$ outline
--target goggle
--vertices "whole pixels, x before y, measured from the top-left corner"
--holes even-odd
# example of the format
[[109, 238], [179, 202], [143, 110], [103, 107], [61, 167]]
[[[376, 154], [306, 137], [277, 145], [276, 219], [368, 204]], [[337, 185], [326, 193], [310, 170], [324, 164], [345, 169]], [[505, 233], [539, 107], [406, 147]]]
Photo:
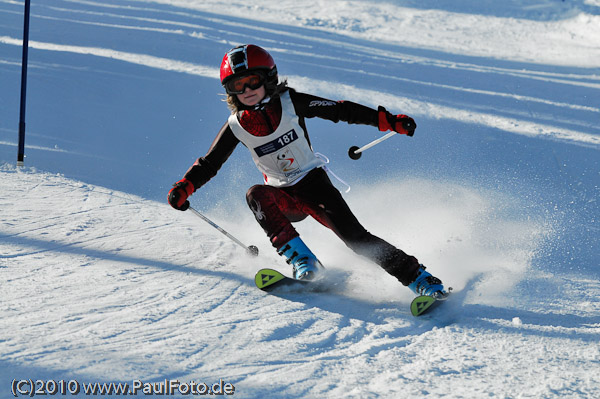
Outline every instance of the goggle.
[[225, 84], [225, 88], [228, 94], [242, 94], [245, 90], [248, 86], [251, 90], [255, 90], [259, 88], [264, 84], [265, 78], [259, 74], [251, 74], [236, 78], [232, 79]]

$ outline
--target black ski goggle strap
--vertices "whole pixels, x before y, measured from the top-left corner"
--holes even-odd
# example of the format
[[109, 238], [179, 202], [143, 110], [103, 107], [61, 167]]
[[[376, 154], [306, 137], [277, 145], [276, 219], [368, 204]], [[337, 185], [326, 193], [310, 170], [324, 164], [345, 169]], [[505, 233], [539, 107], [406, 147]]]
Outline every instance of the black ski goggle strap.
[[247, 46], [241, 46], [233, 49], [228, 53], [229, 62], [231, 70], [232, 70], [233, 74], [237, 74], [247, 70], [248, 68], [247, 50]]

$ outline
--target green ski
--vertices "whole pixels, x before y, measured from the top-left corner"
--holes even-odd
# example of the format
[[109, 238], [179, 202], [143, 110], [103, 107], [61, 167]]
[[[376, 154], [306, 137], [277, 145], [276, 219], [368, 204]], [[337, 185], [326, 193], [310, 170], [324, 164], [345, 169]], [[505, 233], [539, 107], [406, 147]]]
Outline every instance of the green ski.
[[255, 278], [255, 283], [258, 288], [265, 291], [271, 291], [277, 288], [286, 286], [288, 287], [292, 286], [296, 286], [301, 287], [311, 283], [310, 281], [304, 280], [297, 280], [286, 276], [276, 270], [267, 268], [265, 269], [261, 269], [256, 273]]
[[444, 296], [437, 298], [433, 296], [424, 295], [418, 296], [411, 302], [410, 308], [412, 316], [420, 316], [430, 311], [447, 298], [448, 294], [444, 295]]

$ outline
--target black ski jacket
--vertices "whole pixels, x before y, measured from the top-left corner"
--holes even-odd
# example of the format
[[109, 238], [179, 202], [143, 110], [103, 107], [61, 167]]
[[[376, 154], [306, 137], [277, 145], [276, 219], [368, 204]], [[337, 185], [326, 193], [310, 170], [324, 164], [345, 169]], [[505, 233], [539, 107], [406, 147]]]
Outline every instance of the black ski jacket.
[[[308, 140], [308, 134], [305, 123], [305, 118], [312, 118], [316, 117], [336, 122], [342, 121], [352, 124], [360, 124], [378, 127], [378, 111], [374, 109], [349, 101], [334, 101], [308, 94], [298, 92], [290, 88], [289, 93], [296, 112], [299, 118], [299, 122]], [[229, 157], [240, 142], [233, 133], [227, 121], [220, 130], [205, 156], [198, 158], [194, 164], [189, 168], [184, 177], [192, 182], [196, 191], [214, 176]], [[249, 110], [257, 118], [268, 118], [264, 108], [278, 106], [280, 110], [280, 98], [274, 98], [260, 109]], [[272, 123], [267, 120], [267, 124]]]

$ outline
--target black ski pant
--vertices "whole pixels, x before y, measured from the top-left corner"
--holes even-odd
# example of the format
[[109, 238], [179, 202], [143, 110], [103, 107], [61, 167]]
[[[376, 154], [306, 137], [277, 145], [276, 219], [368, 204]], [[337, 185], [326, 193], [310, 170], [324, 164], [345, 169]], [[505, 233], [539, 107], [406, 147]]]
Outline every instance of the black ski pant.
[[300, 221], [310, 216], [333, 231], [346, 245], [356, 253], [369, 258], [405, 285], [410, 284], [416, 277], [419, 265], [417, 259], [367, 231], [359, 222], [348, 206], [341, 194], [332, 184], [326, 172], [319, 167], [310, 172], [300, 181], [294, 185], [281, 188], [264, 185], [255, 185], [247, 191], [247, 201], [257, 220], [268, 236], [274, 247], [278, 249], [299, 235], [291, 223]]

